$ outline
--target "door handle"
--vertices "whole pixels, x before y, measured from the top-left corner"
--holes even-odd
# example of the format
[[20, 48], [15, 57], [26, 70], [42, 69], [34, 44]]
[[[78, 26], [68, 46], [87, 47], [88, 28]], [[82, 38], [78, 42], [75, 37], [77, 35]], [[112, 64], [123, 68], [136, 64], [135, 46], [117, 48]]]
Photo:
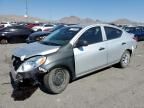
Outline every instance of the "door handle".
[[127, 43], [123, 42], [122, 45], [125, 45]]
[[105, 50], [105, 48], [100, 48], [99, 51]]

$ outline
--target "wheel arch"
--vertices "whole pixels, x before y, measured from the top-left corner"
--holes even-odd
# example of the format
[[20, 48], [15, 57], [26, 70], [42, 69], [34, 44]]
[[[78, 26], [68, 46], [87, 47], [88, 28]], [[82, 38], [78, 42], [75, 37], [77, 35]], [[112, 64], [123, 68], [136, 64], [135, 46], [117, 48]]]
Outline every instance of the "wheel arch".
[[73, 72], [73, 70], [68, 66], [64, 64], [56, 64], [58, 65], [54, 65], [50, 67], [46, 73], [47, 74], [48, 73], [55, 68], [64, 68], [68, 70], [70, 77], [70, 82], [74, 80], [76, 77], [75, 76], [75, 72]]
[[132, 49], [126, 49], [126, 52], [127, 50], [130, 54], [130, 56], [132, 56], [132, 52], [133, 54]]

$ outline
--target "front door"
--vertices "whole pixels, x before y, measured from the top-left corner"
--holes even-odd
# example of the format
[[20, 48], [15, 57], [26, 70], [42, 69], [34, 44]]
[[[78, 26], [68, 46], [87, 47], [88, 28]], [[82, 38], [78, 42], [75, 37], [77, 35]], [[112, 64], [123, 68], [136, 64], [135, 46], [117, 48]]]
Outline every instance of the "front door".
[[87, 41], [88, 43], [88, 45], [86, 46], [77, 47], [73, 49], [74, 51], [75, 63], [75, 67], [76, 75], [77, 77], [90, 72], [95, 70], [107, 64], [107, 49], [105, 43], [103, 42], [103, 38], [102, 34], [101, 29], [100, 27], [93, 27], [89, 29], [84, 32], [78, 40], [77, 43], [78, 45], [78, 42], [83, 41]]

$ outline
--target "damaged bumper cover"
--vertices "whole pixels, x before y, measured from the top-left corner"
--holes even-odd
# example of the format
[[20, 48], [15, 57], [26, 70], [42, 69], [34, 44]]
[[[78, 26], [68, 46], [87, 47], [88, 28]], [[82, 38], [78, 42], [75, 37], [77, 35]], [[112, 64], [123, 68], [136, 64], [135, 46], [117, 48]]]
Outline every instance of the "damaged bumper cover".
[[15, 84], [22, 83], [26, 80], [35, 81], [33, 82], [38, 82], [38, 79], [39, 75], [45, 74], [47, 71], [43, 68], [39, 67], [37, 68], [27, 72], [19, 72], [15, 71], [12, 67], [11, 74], [11, 76], [13, 81]]

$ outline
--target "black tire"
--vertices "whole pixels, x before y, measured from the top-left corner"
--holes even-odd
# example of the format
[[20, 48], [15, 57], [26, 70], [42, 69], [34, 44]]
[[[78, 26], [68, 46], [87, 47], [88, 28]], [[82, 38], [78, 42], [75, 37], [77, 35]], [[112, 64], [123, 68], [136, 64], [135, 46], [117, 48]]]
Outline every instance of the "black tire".
[[38, 29], [37, 32], [39, 31], [43, 31], [40, 29]]
[[67, 86], [69, 83], [70, 78], [69, 71], [67, 69], [63, 68], [55, 68], [53, 69], [49, 72], [49, 73], [45, 75], [43, 81], [44, 81], [44, 85], [48, 93], [57, 94], [58, 94], [64, 91]]
[[123, 54], [119, 63], [119, 65], [122, 69], [123, 68], [129, 67], [128, 66], [130, 62], [131, 56], [129, 51], [125, 51]]
[[8, 40], [6, 39], [1, 39], [0, 42], [0, 44], [7, 44], [8, 42]]

